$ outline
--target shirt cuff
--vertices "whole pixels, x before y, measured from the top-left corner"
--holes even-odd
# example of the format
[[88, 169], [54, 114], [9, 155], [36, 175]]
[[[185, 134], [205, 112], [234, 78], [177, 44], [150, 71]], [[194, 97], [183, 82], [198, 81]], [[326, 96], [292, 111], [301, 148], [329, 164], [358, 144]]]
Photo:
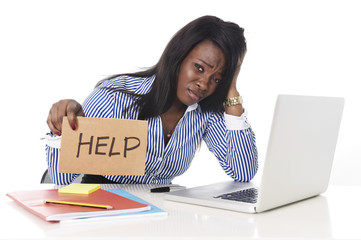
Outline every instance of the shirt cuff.
[[226, 126], [228, 130], [243, 130], [247, 129], [251, 127], [249, 123], [248, 124], [247, 116], [248, 112], [245, 108], [244, 111], [242, 115], [238, 117], [238, 116], [231, 115], [224, 113], [225, 123]]
[[60, 150], [61, 142], [61, 136], [57, 136], [52, 134], [53, 133], [49, 133], [45, 135], [44, 139], [47, 141], [46, 144], [47, 145], [50, 147], [55, 148], [59, 148]]

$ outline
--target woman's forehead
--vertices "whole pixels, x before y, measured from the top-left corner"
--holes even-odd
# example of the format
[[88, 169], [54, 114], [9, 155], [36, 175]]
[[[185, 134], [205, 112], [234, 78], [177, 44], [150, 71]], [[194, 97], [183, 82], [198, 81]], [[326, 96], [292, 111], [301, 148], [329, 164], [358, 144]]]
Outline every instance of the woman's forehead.
[[189, 57], [195, 58], [199, 60], [204, 62], [208, 67], [213, 68], [223, 68], [225, 63], [225, 57], [221, 49], [209, 40], [205, 40], [194, 47], [190, 53], [189, 52]]

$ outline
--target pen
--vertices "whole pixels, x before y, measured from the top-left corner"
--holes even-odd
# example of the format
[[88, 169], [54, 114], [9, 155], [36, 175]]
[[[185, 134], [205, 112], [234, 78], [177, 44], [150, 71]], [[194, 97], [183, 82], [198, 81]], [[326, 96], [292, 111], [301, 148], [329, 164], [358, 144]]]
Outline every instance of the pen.
[[112, 209], [113, 207], [108, 205], [94, 204], [87, 203], [73, 202], [66, 201], [50, 200], [45, 200], [45, 203], [53, 203], [57, 204], [72, 205], [80, 206], [91, 207], [97, 208]]
[[185, 189], [185, 187], [181, 186], [166, 186], [164, 187], [159, 187], [150, 189], [151, 192], [155, 193], [170, 192], [172, 190], [178, 190]]

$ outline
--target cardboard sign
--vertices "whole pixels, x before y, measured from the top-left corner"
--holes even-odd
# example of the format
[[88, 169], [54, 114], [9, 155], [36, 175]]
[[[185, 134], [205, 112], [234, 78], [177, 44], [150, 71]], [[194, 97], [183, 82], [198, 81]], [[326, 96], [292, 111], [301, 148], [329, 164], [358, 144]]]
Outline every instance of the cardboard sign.
[[101, 175], [144, 175], [145, 167], [147, 140], [147, 132], [148, 126], [147, 121], [122, 119], [96, 118], [92, 118], [78, 117], [78, 129], [74, 131], [70, 128], [67, 117], [64, 117], [60, 154], [59, 172], [64, 173], [94, 174]]

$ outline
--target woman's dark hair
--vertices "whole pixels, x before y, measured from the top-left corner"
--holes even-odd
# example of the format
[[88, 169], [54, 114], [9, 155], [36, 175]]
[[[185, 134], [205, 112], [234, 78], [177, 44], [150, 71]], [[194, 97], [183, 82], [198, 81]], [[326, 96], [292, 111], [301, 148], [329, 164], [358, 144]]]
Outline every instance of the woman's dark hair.
[[204, 16], [190, 22], [175, 34], [166, 47], [157, 64], [147, 70], [129, 74], [122, 74], [110, 77], [111, 78], [122, 75], [126, 75], [142, 77], [148, 77], [156, 75], [153, 85], [149, 93], [137, 96], [137, 101], [136, 103], [140, 110], [138, 119], [144, 119], [160, 115], [168, 110], [174, 102], [176, 96], [178, 76], [181, 64], [190, 51], [198, 44], [205, 40], [209, 40], [214, 44], [221, 49], [225, 57], [225, 69], [223, 73], [222, 80], [218, 85], [215, 92], [200, 102], [199, 103], [203, 111], [219, 112], [224, 111], [222, 104], [226, 97], [236, 69], [239, 58], [246, 52], [246, 43], [244, 35], [244, 29], [239, 27], [236, 23], [226, 22], [214, 16]]

